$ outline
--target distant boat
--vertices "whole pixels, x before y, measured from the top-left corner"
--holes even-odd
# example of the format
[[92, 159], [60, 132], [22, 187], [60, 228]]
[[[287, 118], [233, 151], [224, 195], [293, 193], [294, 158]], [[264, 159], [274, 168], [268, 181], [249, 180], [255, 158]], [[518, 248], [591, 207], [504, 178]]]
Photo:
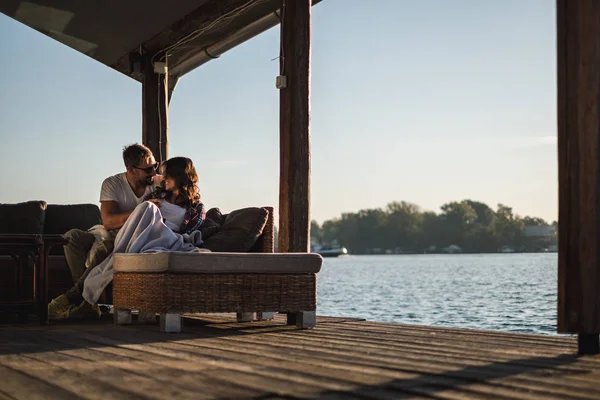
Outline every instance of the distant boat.
[[462, 253], [462, 248], [457, 245], [452, 244], [441, 250], [445, 253], [451, 254], [455, 254]]
[[325, 247], [315, 248], [313, 251], [319, 254], [323, 257], [337, 257], [341, 255], [345, 255], [349, 254], [346, 248], [342, 246], [338, 247], [331, 247], [323, 246]]
[[517, 251], [513, 248], [505, 245], [506, 246], [502, 246], [499, 250], [500, 253], [514, 253]]

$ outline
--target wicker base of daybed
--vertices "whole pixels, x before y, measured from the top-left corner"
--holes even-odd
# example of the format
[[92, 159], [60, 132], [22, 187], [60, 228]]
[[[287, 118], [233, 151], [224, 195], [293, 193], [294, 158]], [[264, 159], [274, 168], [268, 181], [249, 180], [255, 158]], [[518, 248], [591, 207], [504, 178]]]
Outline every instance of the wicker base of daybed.
[[113, 305], [119, 309], [139, 310], [158, 313], [201, 313], [275, 311], [281, 312], [290, 311], [316, 311], [316, 274], [291, 275], [287, 274], [206, 274], [132, 273], [116, 272], [113, 279]]

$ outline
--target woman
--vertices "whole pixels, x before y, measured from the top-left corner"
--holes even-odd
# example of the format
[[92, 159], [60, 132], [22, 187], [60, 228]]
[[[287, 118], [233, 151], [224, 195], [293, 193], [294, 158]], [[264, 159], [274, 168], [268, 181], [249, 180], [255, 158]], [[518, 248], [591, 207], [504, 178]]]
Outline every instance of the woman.
[[195, 168], [191, 159], [183, 157], [174, 157], [164, 162], [159, 171], [163, 177], [162, 186], [158, 188], [148, 196], [147, 201], [154, 203], [161, 209], [165, 225], [175, 232], [191, 234], [193, 232], [198, 230], [204, 220], [205, 214], [204, 207], [200, 200], [200, 196], [197, 184], [198, 178]]
[[[198, 187], [198, 177], [191, 159], [183, 157], [173, 157], [162, 164], [160, 170], [163, 177], [162, 186], [150, 194], [144, 202], [137, 206], [115, 238], [113, 253], [136, 253], [162, 251], [207, 251], [198, 248], [202, 243], [199, 229], [205, 218], [204, 206], [201, 202]], [[100, 264], [87, 270], [70, 290], [53, 300], [49, 305], [49, 315], [56, 320], [82, 317], [88, 314], [100, 315], [100, 311], [96, 303], [104, 289], [113, 279], [113, 255], [111, 254]]]

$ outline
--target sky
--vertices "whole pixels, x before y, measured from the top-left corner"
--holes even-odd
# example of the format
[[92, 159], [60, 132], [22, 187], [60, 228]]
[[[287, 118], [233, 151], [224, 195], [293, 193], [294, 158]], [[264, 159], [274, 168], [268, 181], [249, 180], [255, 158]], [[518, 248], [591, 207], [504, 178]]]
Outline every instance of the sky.
[[[312, 23], [311, 218], [319, 222], [361, 209], [385, 207], [388, 202], [405, 200], [437, 213], [442, 203], [471, 198], [495, 207], [499, 202], [513, 207], [514, 212], [556, 221], [558, 213], [556, 127], [556, 96], [555, 1], [544, 0], [324, 0], [313, 8]], [[0, 181], [0, 202], [9, 203], [39, 199], [55, 204], [98, 203], [101, 183], [106, 177], [124, 171], [121, 152], [124, 145], [141, 141], [141, 84], [5, 16], [0, 13], [0, 47], [3, 51], [0, 73], [0, 167], [4, 172]], [[191, 157], [198, 170], [203, 203], [227, 212], [237, 208], [278, 204], [279, 175], [279, 93], [274, 84], [278, 69], [279, 27], [268, 31], [184, 76], [175, 90], [169, 110], [169, 155]]]

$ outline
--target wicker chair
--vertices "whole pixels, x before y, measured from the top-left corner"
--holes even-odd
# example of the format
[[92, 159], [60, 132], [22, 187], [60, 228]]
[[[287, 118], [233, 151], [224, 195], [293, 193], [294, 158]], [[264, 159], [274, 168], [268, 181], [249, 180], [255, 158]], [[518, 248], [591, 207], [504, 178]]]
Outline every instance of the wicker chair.
[[115, 254], [113, 289], [113, 300], [116, 324], [128, 324], [132, 322], [132, 310], [139, 310], [138, 321], [156, 321], [156, 314], [160, 314], [160, 324], [162, 332], [180, 332], [182, 328], [182, 313], [208, 313], [235, 312], [239, 322], [271, 319], [274, 312], [286, 312], [288, 323], [303, 329], [312, 328], [316, 325], [316, 279], [322, 263], [321, 255], [306, 253], [274, 253], [274, 229], [273, 208], [265, 207], [269, 212], [267, 224], [250, 253], [182, 253], [174, 252], [143, 254]]

